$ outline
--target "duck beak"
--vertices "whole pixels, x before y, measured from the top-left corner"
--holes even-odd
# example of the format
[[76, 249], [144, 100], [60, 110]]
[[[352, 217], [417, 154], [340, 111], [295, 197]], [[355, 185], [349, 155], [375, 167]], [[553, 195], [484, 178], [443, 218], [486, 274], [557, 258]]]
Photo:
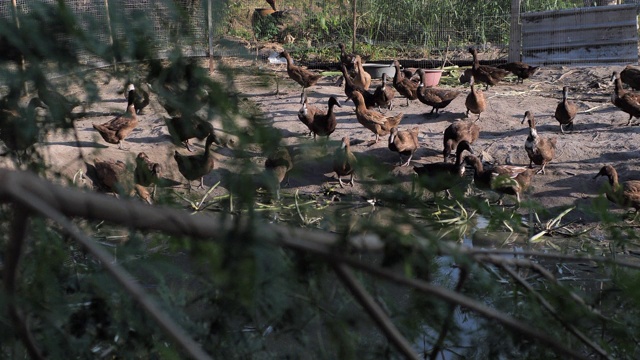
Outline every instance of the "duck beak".
[[602, 175], [603, 174], [599, 173], [592, 178], [595, 179]]
[[527, 116], [525, 115], [522, 120], [521, 123], [521, 124], [525, 124], [524, 123], [527, 118]]

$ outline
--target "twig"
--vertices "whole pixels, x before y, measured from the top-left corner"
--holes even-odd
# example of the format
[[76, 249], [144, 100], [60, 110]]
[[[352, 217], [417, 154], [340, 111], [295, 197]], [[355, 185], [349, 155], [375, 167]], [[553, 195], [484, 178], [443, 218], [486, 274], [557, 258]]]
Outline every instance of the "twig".
[[551, 82], [553, 83], [557, 82], [561, 80], [567, 76], [577, 71], [576, 69], [573, 69], [563, 74], [557, 79]]
[[5, 259], [5, 265], [2, 276], [4, 281], [4, 286], [8, 302], [8, 311], [11, 319], [15, 327], [18, 331], [18, 335], [24, 344], [31, 358], [36, 359], [43, 359], [45, 358], [36, 343], [29, 329], [27, 321], [24, 315], [16, 305], [16, 281], [18, 273], [18, 268], [27, 231], [29, 213], [25, 206], [16, 205], [14, 207], [15, 211], [11, 229], [10, 238], [7, 248]]
[[[475, 256], [476, 260], [482, 263], [490, 263], [500, 267], [511, 266], [515, 266], [523, 268], [528, 268], [532, 269], [549, 281], [559, 286], [558, 279], [544, 267], [537, 263], [527, 259], [506, 258], [504, 257], [493, 255], [484, 255], [480, 256]], [[604, 316], [597, 310], [588, 305], [582, 298], [573, 292], [569, 291], [571, 298], [577, 303], [585, 307], [602, 320], [610, 321], [611, 319]]]
[[441, 65], [441, 70], [444, 70], [445, 65], [448, 59], [448, 55], [451, 41], [451, 37], [452, 36], [448, 35], [447, 43], [445, 51], [444, 58]]
[[395, 325], [383, 310], [357, 279], [347, 265], [340, 263], [334, 263], [334, 270], [343, 284], [363, 307], [385, 335], [407, 359], [414, 359], [419, 360], [418, 356], [404, 336], [398, 330]]
[[[439, 354], [443, 346], [444, 340], [445, 340], [451, 326], [457, 305], [455, 304], [450, 304], [449, 312], [439, 336], [434, 346], [430, 355], [430, 360], [436, 360], [437, 355]], [[460, 292], [462, 288], [464, 283], [468, 277], [468, 272], [466, 267], [461, 267], [459, 279], [455, 289], [456, 292]]]
[[[19, 188], [19, 184], [9, 182], [2, 192], [12, 193], [14, 199], [23, 204], [32, 210], [46, 216], [60, 225], [66, 233], [77, 241], [90, 253], [97, 258], [106, 269], [123, 287], [154, 319], [172, 339], [182, 347], [193, 359], [211, 359], [194, 340], [190, 338], [184, 330], [167, 315], [132, 277], [120, 266], [115, 263], [112, 256], [81, 231], [61, 213], [41, 199], [28, 192]], [[130, 212], [126, 212], [129, 217], [136, 218]]]
[[502, 265], [501, 267], [515, 280], [523, 286], [529, 293], [533, 295], [544, 308], [564, 327], [586, 345], [591, 348], [601, 356], [602, 358], [611, 359], [611, 358], [604, 349], [587, 337], [579, 330], [574, 326], [563, 320], [553, 306], [525, 280], [521, 277], [508, 265]]

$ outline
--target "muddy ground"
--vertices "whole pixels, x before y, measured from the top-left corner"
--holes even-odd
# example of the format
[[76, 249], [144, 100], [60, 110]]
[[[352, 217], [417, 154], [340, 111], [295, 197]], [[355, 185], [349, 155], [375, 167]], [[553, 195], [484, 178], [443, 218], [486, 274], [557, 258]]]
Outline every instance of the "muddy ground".
[[[555, 67], [544, 68], [522, 84], [516, 84], [514, 77], [484, 92], [489, 105], [478, 122], [481, 128], [480, 138], [473, 145], [475, 152], [490, 161], [525, 165], [529, 163], [524, 144], [528, 131], [527, 125], [520, 122], [527, 109], [536, 115], [538, 133], [544, 137], [558, 137], [556, 157], [546, 168], [546, 174], [534, 177], [530, 197], [555, 213], [570, 205], [585, 206], [591, 203], [605, 179], [592, 180], [603, 164], [611, 164], [618, 170], [621, 180], [640, 179], [640, 168], [636, 159], [639, 155], [640, 127], [624, 125], [628, 116], [610, 103], [613, 87], [609, 80], [613, 70], [621, 70], [623, 66], [591, 67]], [[411, 167], [397, 169], [398, 155], [387, 150], [387, 139], [383, 138], [374, 146], [366, 146], [374, 135], [357, 122], [352, 102], [346, 103], [343, 89], [334, 85], [338, 77], [327, 76], [309, 90], [309, 103], [325, 108], [329, 95], [337, 96], [344, 107], [337, 108], [338, 126], [328, 145], [315, 144], [296, 115], [300, 107], [300, 87], [287, 77], [285, 66], [239, 60], [225, 62], [243, 67], [245, 71], [235, 79], [241, 100], [255, 102], [277, 129], [281, 130], [284, 142], [292, 148], [295, 165], [288, 186], [283, 186], [283, 192], [317, 193], [337, 184], [331, 169], [331, 154], [346, 134], [356, 143], [351, 149], [357, 155], [377, 158], [402, 180], [410, 179]], [[164, 164], [166, 177], [185, 183], [178, 171], [172, 156], [175, 149], [186, 155], [186, 150], [171, 143], [164, 122], [166, 113], [152, 95], [152, 103], [140, 117], [140, 124], [127, 140], [128, 150], [124, 151], [104, 142], [92, 127], [92, 123], [99, 123], [109, 120], [112, 112], [123, 112], [126, 106], [125, 98], [119, 93], [124, 85], [120, 80], [108, 77], [105, 71], [97, 70], [95, 76], [106, 83], [100, 88], [102, 100], [85, 109], [88, 115], [75, 121], [81, 145], [79, 149], [73, 137], [67, 134], [49, 134], [38, 147], [53, 170], [73, 178], [85, 165], [77, 158], [80, 150], [88, 161], [107, 158], [132, 162], [137, 152], [144, 151], [153, 160]], [[412, 165], [442, 161], [442, 133], [451, 122], [464, 117], [465, 110], [464, 101], [469, 90], [468, 85], [455, 85], [464, 92], [436, 117], [424, 116], [431, 108], [415, 100], [405, 107], [405, 98], [395, 98], [393, 110], [383, 111], [390, 115], [405, 113], [400, 128], [404, 130], [417, 125], [420, 130], [420, 147], [412, 161]], [[575, 101], [580, 111], [575, 120], [574, 129], [563, 136], [553, 115], [564, 85], [570, 87], [570, 99]], [[225, 174], [236, 171], [234, 152], [230, 147], [215, 147], [216, 169], [205, 178], [205, 185], [210, 186], [223, 179]], [[258, 86], [263, 81], [251, 75], [252, 69], [260, 69], [278, 76], [279, 94], [275, 94], [276, 86], [273, 80], [268, 87]], [[354, 188], [337, 189], [342, 193], [364, 194], [364, 188], [375, 182], [373, 178], [357, 178]], [[587, 223], [594, 220], [593, 216], [576, 209], [569, 217]], [[216, 190], [215, 194], [225, 194], [227, 185], [224, 181]], [[251, 161], [261, 168], [264, 158], [256, 155]], [[203, 142], [195, 141], [197, 153], [202, 151]], [[381, 82], [374, 79], [371, 90]], [[72, 95], [82, 98], [83, 94], [78, 91]]]

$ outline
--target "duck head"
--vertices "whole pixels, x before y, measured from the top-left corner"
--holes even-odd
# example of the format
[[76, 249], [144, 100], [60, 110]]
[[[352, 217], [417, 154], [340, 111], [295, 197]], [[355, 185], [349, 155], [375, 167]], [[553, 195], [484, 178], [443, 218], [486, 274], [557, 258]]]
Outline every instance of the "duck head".
[[610, 165], [604, 165], [600, 170], [598, 174], [597, 174], [592, 178], [594, 179], [598, 178], [600, 176], [606, 176], [610, 179], [614, 177], [618, 178], [617, 177], [617, 173], [615, 169]]
[[350, 140], [348, 136], [346, 136], [342, 138], [341, 149], [348, 149], [350, 145]]
[[527, 119], [530, 128], [535, 128], [535, 120], [533, 115], [530, 111], [526, 111], [522, 120], [521, 123], [522, 125]]
[[[333, 105], [334, 106], [342, 107], [339, 103], [337, 99], [333, 96], [332, 96], [329, 98], [328, 105], [330, 109]], [[306, 110], [306, 96], [305, 98], [305, 102], [303, 106], [304, 106]]]
[[472, 154], [474, 154], [474, 151], [473, 151], [469, 142], [465, 140], [463, 140], [458, 143], [456, 153], [461, 153], [465, 150], [471, 153]]
[[615, 82], [616, 81], [618, 77], [618, 73], [617, 71], [613, 71], [611, 79], [611, 83]]

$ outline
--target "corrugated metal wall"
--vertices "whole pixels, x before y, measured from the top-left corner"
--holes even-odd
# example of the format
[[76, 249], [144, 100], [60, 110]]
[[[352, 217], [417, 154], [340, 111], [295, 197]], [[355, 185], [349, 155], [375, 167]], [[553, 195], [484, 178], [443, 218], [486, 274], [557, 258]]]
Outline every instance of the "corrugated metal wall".
[[569, 65], [589, 65], [638, 62], [638, 26], [636, 10], [636, 5], [602, 6], [568, 10], [525, 13], [521, 15], [522, 27], [522, 61], [536, 65], [564, 64]]

